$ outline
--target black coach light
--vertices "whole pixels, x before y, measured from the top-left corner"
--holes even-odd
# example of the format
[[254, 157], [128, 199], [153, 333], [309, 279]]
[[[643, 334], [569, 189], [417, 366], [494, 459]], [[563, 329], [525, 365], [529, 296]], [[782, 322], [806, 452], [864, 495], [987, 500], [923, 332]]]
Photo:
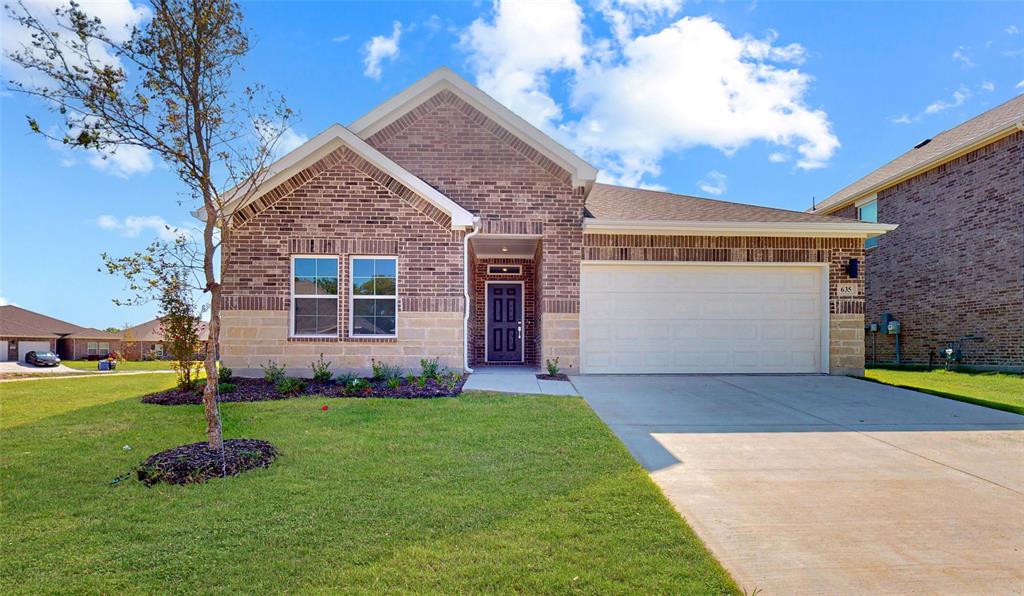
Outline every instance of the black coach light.
[[846, 272], [849, 277], [853, 279], [858, 278], [859, 266], [859, 259], [852, 258], [847, 262]]

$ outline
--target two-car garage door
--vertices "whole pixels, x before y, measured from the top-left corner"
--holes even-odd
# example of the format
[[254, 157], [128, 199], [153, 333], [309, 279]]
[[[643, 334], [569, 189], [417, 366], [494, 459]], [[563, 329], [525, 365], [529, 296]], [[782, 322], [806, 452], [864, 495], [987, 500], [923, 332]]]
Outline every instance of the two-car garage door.
[[584, 374], [617, 373], [824, 373], [824, 344], [827, 327], [827, 301], [824, 282], [826, 268], [812, 265], [775, 265], [667, 264], [634, 262], [626, 264], [583, 264], [581, 274], [581, 367]]

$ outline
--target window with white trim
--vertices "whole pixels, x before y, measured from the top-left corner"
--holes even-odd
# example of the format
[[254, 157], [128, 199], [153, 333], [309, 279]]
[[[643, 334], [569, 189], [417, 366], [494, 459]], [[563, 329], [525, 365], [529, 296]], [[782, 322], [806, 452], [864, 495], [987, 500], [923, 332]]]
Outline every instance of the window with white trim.
[[94, 356], [98, 355], [98, 342], [87, 342], [87, 355]]
[[[863, 222], [877, 223], [877, 200], [873, 200], [858, 207], [858, 219]], [[865, 248], [868, 249], [877, 247], [878, 237], [872, 237], [865, 240]]]
[[152, 346], [152, 352], [156, 358], [163, 358], [164, 349], [163, 345], [158, 343]]
[[351, 337], [395, 337], [397, 316], [397, 257], [352, 257], [350, 272], [350, 302], [349, 329]]
[[338, 337], [338, 259], [334, 257], [314, 257], [294, 256], [292, 260], [292, 337]]

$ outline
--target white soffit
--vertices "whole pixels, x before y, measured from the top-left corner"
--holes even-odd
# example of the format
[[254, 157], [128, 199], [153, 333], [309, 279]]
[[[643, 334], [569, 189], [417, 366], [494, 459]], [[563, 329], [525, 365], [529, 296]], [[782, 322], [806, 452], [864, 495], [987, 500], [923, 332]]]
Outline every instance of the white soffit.
[[526, 142], [548, 158], [571, 173], [574, 185], [589, 187], [597, 178], [597, 169], [555, 141], [549, 136], [464, 79], [446, 66], [435, 70], [403, 91], [392, 97], [351, 124], [348, 128], [361, 138], [366, 139], [440, 92], [447, 89]]
[[606, 220], [591, 218], [584, 218], [584, 233], [625, 234], [682, 235], [760, 236], [811, 237], [851, 237], [868, 238], [882, 235], [897, 228], [898, 224], [888, 224], [857, 222], [822, 223], [816, 222], [737, 222], [625, 220]]

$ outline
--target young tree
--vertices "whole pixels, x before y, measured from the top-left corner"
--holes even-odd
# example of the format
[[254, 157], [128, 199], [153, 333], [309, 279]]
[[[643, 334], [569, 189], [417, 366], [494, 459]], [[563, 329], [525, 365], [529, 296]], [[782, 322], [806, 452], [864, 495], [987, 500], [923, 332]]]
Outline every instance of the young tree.
[[131, 327], [127, 322], [122, 329], [115, 331], [121, 333], [121, 357], [126, 360], [127, 360], [137, 344], [136, 339]]
[[202, 362], [197, 360], [200, 344], [199, 338], [200, 324], [200, 310], [195, 303], [187, 285], [179, 280], [174, 280], [163, 291], [160, 298], [160, 315], [162, 336], [172, 358], [172, 365], [177, 375], [179, 388], [191, 390], [198, 379]]
[[[31, 33], [32, 42], [7, 57], [30, 74], [29, 81], [10, 81], [14, 89], [42, 99], [59, 120], [57, 132], [30, 116], [27, 121], [32, 131], [70, 147], [109, 155], [121, 147], [138, 147], [153, 153], [175, 172], [204, 220], [201, 244], [185, 266], [199, 272], [199, 287], [210, 296], [209, 342], [205, 360], [207, 380], [204, 397], [209, 447], [220, 448], [222, 443], [220, 421], [216, 404], [218, 378], [215, 358], [220, 327], [221, 287], [214, 261], [216, 250], [227, 250], [230, 241], [231, 207], [250, 197], [264, 179], [277, 142], [287, 130], [292, 113], [282, 98], [271, 97], [258, 85], [239, 89], [231, 83], [250, 47], [239, 5], [232, 0], [150, 0], [151, 18], [133, 30], [126, 42], [115, 42], [99, 20], [88, 15], [74, 2], [53, 12], [53, 24], [36, 17], [24, 3], [6, 7], [13, 20]], [[130, 263], [121, 273], [138, 275], [145, 267], [134, 269]], [[154, 254], [137, 253], [135, 266]]]

